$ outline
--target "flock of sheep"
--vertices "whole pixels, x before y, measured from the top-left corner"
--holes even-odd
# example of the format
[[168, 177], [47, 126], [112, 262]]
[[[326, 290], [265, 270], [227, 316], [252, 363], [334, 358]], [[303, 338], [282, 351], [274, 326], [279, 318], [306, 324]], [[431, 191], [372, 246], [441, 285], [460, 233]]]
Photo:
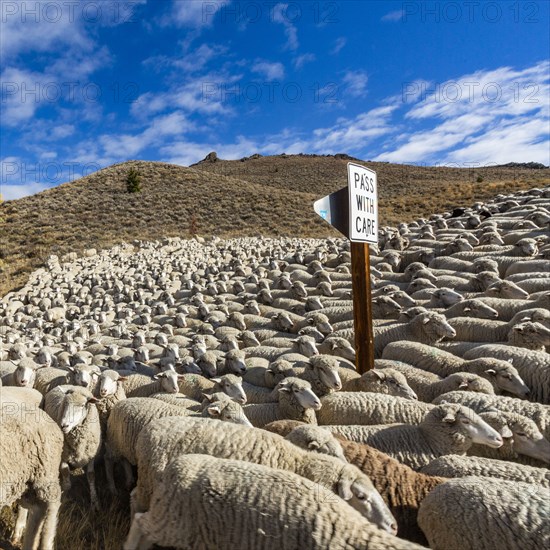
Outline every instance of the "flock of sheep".
[[354, 369], [355, 356], [349, 242], [336, 239], [319, 240], [251, 238], [138, 242], [60, 259], [52, 255], [23, 287], [0, 300], [0, 482], [0, 506], [19, 506], [12, 541], [26, 549], [53, 550], [60, 504], [75, 472], [86, 472], [91, 507], [103, 506], [96, 487], [95, 468], [104, 465], [109, 491], [131, 491], [131, 527], [123, 547], [127, 550], [159, 546], [183, 549], [262, 550], [412, 549], [427, 546], [441, 550], [537, 550], [550, 547], [550, 190], [547, 186], [380, 231], [379, 246], [371, 248], [372, 310], [375, 326], [375, 369], [361, 376]]

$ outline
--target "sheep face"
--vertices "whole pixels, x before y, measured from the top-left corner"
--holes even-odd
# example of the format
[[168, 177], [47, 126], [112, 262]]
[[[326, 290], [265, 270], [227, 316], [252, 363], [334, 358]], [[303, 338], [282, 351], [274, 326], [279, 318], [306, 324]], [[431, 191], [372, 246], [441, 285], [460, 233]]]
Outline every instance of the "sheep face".
[[387, 532], [395, 535], [397, 532], [397, 525], [394, 517], [380, 495], [376, 490], [367, 476], [363, 474], [355, 467], [347, 464], [342, 470], [338, 486], [338, 492], [339, 496], [371, 522], [381, 529]]
[[319, 426], [307, 425], [303, 425], [295, 428], [287, 435], [285, 439], [306, 450], [328, 455], [337, 458], [343, 462], [347, 463], [341, 444], [329, 431]]
[[58, 419], [58, 423], [64, 434], [67, 434], [76, 427], [82, 424], [87, 417], [89, 404], [98, 402], [89, 392], [70, 390], [66, 392], [60, 411]]
[[517, 453], [537, 459], [550, 464], [550, 443], [540, 432], [535, 424], [527, 418], [522, 418], [521, 422], [510, 422], [509, 425], [513, 435], [513, 448]]
[[511, 362], [487, 358], [484, 358], [470, 361], [469, 364], [480, 364], [487, 368], [484, 373], [493, 383], [499, 390], [511, 393], [523, 398], [529, 394], [530, 390], [519, 375], [518, 371], [511, 365]]
[[442, 419], [442, 423], [451, 424], [457, 428], [460, 433], [469, 437], [474, 444], [479, 444], [487, 446], [491, 448], [500, 448], [503, 444], [502, 436], [479, 416], [470, 409], [462, 406], [454, 406], [448, 405], [439, 405], [439, 407], [445, 407], [445, 414]]
[[182, 376], [177, 374], [174, 371], [168, 370], [158, 374], [153, 377], [154, 380], [160, 380], [161, 384], [161, 391], [167, 393], [178, 393], [179, 390], [178, 381]]
[[319, 353], [316, 346], [315, 341], [312, 337], [306, 336], [300, 336], [293, 341], [293, 342], [299, 353], [306, 357], [310, 357], [316, 355]]
[[527, 299], [530, 294], [511, 281], [500, 281], [489, 286], [485, 292], [485, 295], [508, 299]]
[[497, 319], [499, 315], [497, 311], [493, 308], [487, 305], [483, 302], [479, 300], [475, 299], [471, 299], [464, 305], [463, 312], [474, 318]]
[[213, 378], [212, 380], [216, 385], [215, 389], [218, 389], [222, 391], [239, 404], [245, 404], [247, 400], [245, 393], [242, 386], [242, 380], [234, 375], [225, 375], [219, 378]]
[[316, 357], [313, 357], [310, 365], [316, 370], [317, 376], [326, 387], [332, 390], [338, 391], [342, 388], [342, 384], [338, 370], [338, 366], [336, 362], [332, 365], [324, 361], [315, 361]]
[[372, 369], [363, 375], [369, 382], [374, 383], [375, 387], [379, 388], [378, 393], [382, 393], [413, 400], [417, 400], [418, 398], [415, 392], [409, 385], [405, 376], [401, 373], [393, 369]]
[[206, 407], [206, 413], [211, 417], [219, 420], [247, 426], [251, 428], [253, 427], [249, 420], [247, 419], [241, 406], [237, 403], [231, 400], [226, 400], [222, 401], [217, 401]]
[[303, 409], [307, 409], [320, 410], [321, 406], [320, 400], [311, 389], [311, 385], [306, 381], [299, 379], [290, 377], [283, 380], [277, 386], [278, 391], [282, 393], [292, 394], [293, 397]]
[[432, 293], [433, 298], [441, 303], [445, 307], [449, 307], [463, 300], [463, 296], [459, 293], [449, 288], [440, 288]]

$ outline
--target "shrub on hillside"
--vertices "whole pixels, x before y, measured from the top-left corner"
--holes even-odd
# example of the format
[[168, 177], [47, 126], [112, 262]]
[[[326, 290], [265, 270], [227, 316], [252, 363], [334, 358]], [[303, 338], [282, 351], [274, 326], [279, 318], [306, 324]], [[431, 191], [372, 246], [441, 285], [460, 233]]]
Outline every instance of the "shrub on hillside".
[[134, 193], [141, 192], [141, 177], [139, 173], [135, 168], [131, 168], [128, 173], [126, 178], [127, 190], [130, 193]]

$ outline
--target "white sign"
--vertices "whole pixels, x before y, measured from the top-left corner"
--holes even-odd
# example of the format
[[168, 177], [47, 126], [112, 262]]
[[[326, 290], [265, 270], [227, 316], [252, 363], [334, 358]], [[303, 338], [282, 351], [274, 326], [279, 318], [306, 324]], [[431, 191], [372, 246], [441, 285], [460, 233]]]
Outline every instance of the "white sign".
[[358, 242], [378, 244], [378, 206], [377, 177], [376, 172], [357, 164], [352, 163], [348, 163], [349, 217], [349, 237], [352, 242]]

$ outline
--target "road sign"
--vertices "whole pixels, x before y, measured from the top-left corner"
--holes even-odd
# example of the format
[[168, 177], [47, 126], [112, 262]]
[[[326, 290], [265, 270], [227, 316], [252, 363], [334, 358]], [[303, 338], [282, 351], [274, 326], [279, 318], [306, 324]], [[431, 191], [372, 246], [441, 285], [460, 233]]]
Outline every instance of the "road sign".
[[343, 234], [345, 237], [349, 237], [349, 205], [348, 188], [345, 187], [337, 191], [320, 199], [314, 203], [314, 209], [317, 214]]
[[349, 213], [349, 239], [353, 242], [377, 244], [378, 240], [378, 208], [377, 175], [374, 171], [354, 163], [347, 163], [348, 173]]
[[354, 322], [355, 335], [356, 369], [361, 374], [374, 367], [374, 343], [371, 307], [372, 301], [370, 279], [369, 254], [369, 243], [377, 244], [378, 224], [377, 183], [376, 173], [360, 165], [348, 162], [348, 186], [319, 200], [314, 203], [315, 212], [352, 241], [351, 246]]

